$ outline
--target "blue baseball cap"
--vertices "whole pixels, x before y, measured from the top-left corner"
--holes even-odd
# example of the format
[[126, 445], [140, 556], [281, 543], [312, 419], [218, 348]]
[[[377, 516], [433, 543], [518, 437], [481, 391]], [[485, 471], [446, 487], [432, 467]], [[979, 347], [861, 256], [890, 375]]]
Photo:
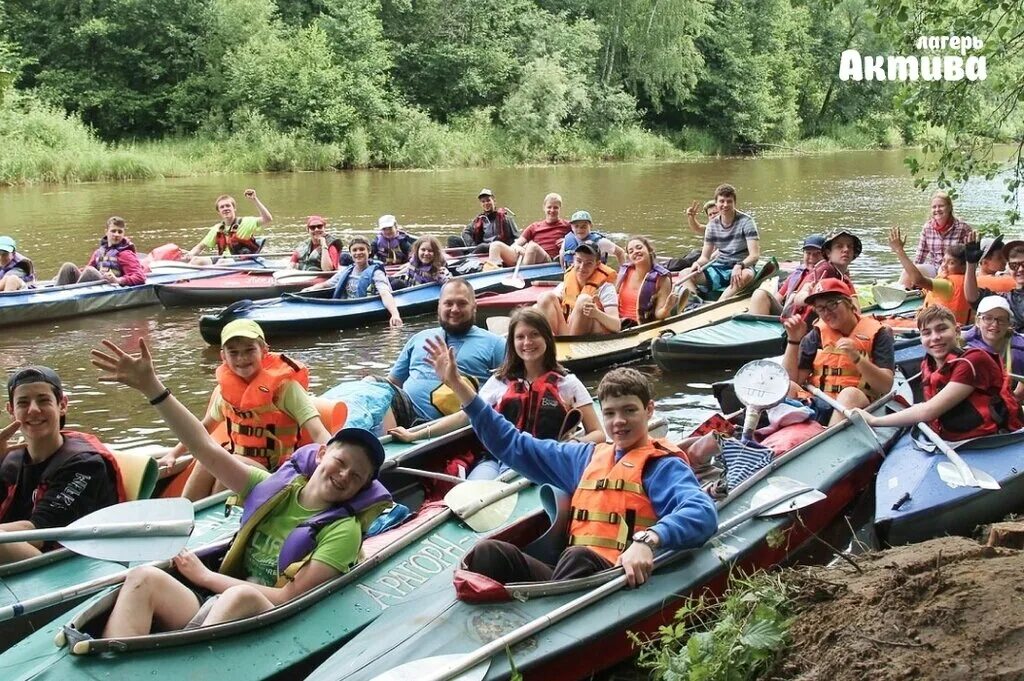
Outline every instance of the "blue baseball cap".
[[822, 250], [825, 242], [825, 236], [818, 234], [813, 234], [807, 237], [806, 237], [803, 243], [802, 250], [812, 249]]
[[16, 245], [14, 239], [9, 236], [0, 236], [0, 250], [5, 251], [10, 253], [15, 251]]
[[327, 444], [328, 446], [334, 443], [355, 444], [362, 447], [366, 453], [373, 467], [373, 478], [377, 478], [380, 469], [385, 459], [385, 453], [384, 448], [377, 436], [367, 429], [355, 427], [347, 427], [341, 429], [331, 437]]

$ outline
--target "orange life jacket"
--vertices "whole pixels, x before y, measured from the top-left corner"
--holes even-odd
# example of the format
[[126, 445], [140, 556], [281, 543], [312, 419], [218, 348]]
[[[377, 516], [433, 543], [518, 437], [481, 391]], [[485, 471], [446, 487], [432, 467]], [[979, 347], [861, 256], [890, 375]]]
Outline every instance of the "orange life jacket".
[[958, 274], [950, 274], [942, 277], [949, 281], [952, 287], [952, 295], [948, 300], [940, 298], [932, 291], [928, 291], [924, 300], [923, 307], [928, 307], [934, 305], [943, 305], [952, 311], [958, 324], [968, 324], [972, 315], [972, 308], [966, 297], [964, 283], [966, 275]]
[[599, 308], [603, 309], [596, 297], [596, 293], [601, 286], [615, 281], [617, 274], [615, 270], [599, 262], [596, 268], [585, 284], [581, 287], [575, 272], [575, 266], [570, 267], [566, 272], [563, 279], [564, 291], [562, 302], [563, 306], [563, 311], [566, 316], [572, 311], [580, 294], [585, 293], [595, 298]]
[[665, 456], [676, 456], [689, 463], [685, 453], [666, 440], [651, 440], [649, 444], [629, 451], [619, 461], [615, 461], [615, 447], [609, 443], [598, 444], [571, 500], [569, 544], [586, 546], [613, 564], [629, 544], [635, 532], [651, 527], [658, 519], [643, 485], [643, 474], [648, 461]]
[[306, 367], [279, 353], [266, 353], [260, 373], [247, 383], [224, 364], [217, 368], [216, 374], [223, 402], [222, 411], [227, 428], [228, 449], [234, 453], [254, 459], [273, 471], [291, 455], [297, 444], [300, 425], [276, 406], [274, 400], [285, 381], [296, 381], [306, 390], [309, 383], [309, 373]]
[[256, 240], [251, 238], [243, 239], [238, 236], [239, 221], [237, 219], [233, 224], [226, 226], [223, 222], [219, 224], [215, 242], [219, 254], [223, 255], [226, 251], [230, 254], [236, 255], [243, 254], [252, 254], [260, 252], [260, 245]]
[[864, 380], [854, 362], [845, 354], [835, 347], [837, 342], [843, 338], [850, 338], [859, 350], [870, 357], [875, 336], [882, 326], [881, 322], [870, 316], [861, 316], [849, 336], [844, 336], [820, 320], [814, 324], [819, 330], [821, 337], [821, 346], [814, 358], [812, 374], [808, 379], [822, 391], [834, 395], [840, 393], [845, 387], [855, 387], [861, 389], [870, 397], [878, 396]]

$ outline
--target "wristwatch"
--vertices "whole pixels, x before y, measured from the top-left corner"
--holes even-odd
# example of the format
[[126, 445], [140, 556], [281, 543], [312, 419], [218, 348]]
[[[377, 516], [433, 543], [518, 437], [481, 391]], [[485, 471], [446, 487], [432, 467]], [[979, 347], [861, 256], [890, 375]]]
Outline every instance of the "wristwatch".
[[660, 541], [655, 533], [649, 530], [643, 530], [634, 534], [632, 542], [645, 544], [653, 551], [657, 550]]

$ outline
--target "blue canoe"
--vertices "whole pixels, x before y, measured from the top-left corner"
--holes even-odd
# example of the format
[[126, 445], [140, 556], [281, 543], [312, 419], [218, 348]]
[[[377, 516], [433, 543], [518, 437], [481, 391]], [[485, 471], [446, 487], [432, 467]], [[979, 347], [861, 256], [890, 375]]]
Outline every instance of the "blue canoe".
[[978, 525], [999, 521], [1007, 514], [1024, 510], [1024, 430], [1013, 433], [994, 435], [952, 444], [963, 459], [974, 471], [986, 473], [1000, 483], [1000, 489], [994, 490], [957, 485], [955, 480], [943, 475], [942, 470], [951, 465], [946, 455], [932, 450], [931, 444], [920, 433], [915, 436], [919, 443], [909, 434], [902, 437], [892, 449], [879, 471], [876, 481], [875, 527], [879, 538], [890, 545], [910, 543], [946, 535], [970, 535]]
[[0, 327], [6, 327], [100, 313], [154, 304], [158, 303], [154, 288], [158, 285], [193, 279], [203, 279], [224, 276], [239, 267], [253, 269], [253, 263], [248, 263], [215, 268], [200, 268], [183, 265], [170, 266], [153, 271], [148, 275], [145, 284], [124, 287], [102, 282], [91, 282], [61, 286], [47, 286], [19, 291], [0, 293]]
[[[259, 323], [268, 338], [360, 327], [389, 319], [389, 314], [378, 296], [337, 300], [325, 298], [330, 292], [325, 290], [311, 293], [290, 294], [268, 301], [254, 302], [246, 300], [234, 304], [215, 314], [203, 315], [200, 319], [200, 332], [207, 343], [219, 346], [221, 328], [234, 319], [250, 319]], [[440, 294], [441, 286], [435, 283], [406, 288], [393, 292], [400, 313], [407, 316], [435, 311]], [[466, 275], [461, 278], [471, 284], [476, 292], [512, 289], [502, 282], [511, 276], [512, 270], [503, 268]], [[562, 270], [557, 262], [520, 267], [519, 275], [525, 281], [562, 276]]]

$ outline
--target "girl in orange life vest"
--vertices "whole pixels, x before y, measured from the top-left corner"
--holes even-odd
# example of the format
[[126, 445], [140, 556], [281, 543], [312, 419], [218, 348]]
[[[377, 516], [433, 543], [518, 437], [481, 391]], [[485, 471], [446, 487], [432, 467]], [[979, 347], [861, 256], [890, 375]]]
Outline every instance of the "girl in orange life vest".
[[670, 315], [677, 304], [685, 305], [685, 300], [689, 293], [686, 289], [683, 298], [673, 290], [671, 276], [668, 270], [656, 264], [656, 254], [649, 240], [641, 236], [633, 236], [628, 240], [626, 251], [627, 260], [620, 269], [617, 282], [619, 315], [622, 320], [622, 329], [666, 318]]
[[952, 312], [939, 304], [921, 311], [916, 320], [927, 355], [922, 362], [922, 387], [925, 400], [899, 412], [877, 417], [862, 411], [861, 415], [871, 426], [909, 426], [926, 421], [944, 440], [957, 441], [991, 434], [1019, 430], [1023, 425], [1019, 404], [1010, 392], [1008, 382], [1000, 364], [993, 355], [979, 348], [960, 349], [958, 328]]
[[[560, 366], [556, 360], [554, 336], [544, 316], [532, 308], [521, 308], [512, 315], [509, 325], [504, 362], [480, 389], [481, 398], [520, 428], [538, 437], [557, 438], [567, 411], [580, 409], [585, 434], [582, 440], [601, 443], [606, 439], [590, 394], [577, 377]], [[449, 432], [468, 425], [468, 418], [462, 410], [414, 429], [396, 428], [389, 431], [396, 440], [408, 442]], [[473, 469], [470, 478], [495, 477], [499, 470], [494, 461], [487, 461]]]
[[904, 273], [910, 286], [926, 291], [924, 307], [940, 304], [951, 310], [959, 324], [968, 324], [973, 316], [973, 312], [965, 294], [966, 248], [960, 244], [947, 246], [937, 277], [931, 278], [924, 275], [906, 254], [904, 249], [906, 240], [899, 228], [894, 226], [890, 229], [889, 243], [904, 269]]
[[[820, 317], [809, 332], [803, 316], [792, 315], [782, 319], [788, 338], [783, 364], [793, 382], [792, 395], [810, 398], [801, 389], [808, 381], [832, 396], [846, 408], [867, 406], [873, 399], [889, 391], [894, 379], [894, 342], [892, 332], [872, 317], [860, 315], [853, 300], [853, 293], [845, 283], [837, 279], [824, 279], [806, 300]], [[809, 400], [816, 413], [816, 419], [824, 424], [838, 423], [843, 417], [839, 412], [833, 412], [823, 401], [813, 398]]]
[[[219, 595], [206, 613], [196, 592], [174, 577], [152, 566], [141, 566], [130, 571], [103, 631], [105, 637], [145, 635], [155, 626], [168, 630], [180, 629], [191, 623], [205, 626], [252, 616], [287, 602], [349, 570], [358, 560], [362, 534], [388, 501], [376, 479], [384, 459], [383, 447], [374, 435], [359, 428], [343, 428], [323, 447], [304, 450], [302, 466], [286, 467], [276, 476], [246, 465], [212, 440], [200, 423], [163, 385], [155, 373], [146, 342], [140, 341], [140, 356], [130, 356], [110, 341], [103, 341], [105, 351], [92, 350], [92, 364], [102, 371], [101, 382], [120, 382], [146, 395], [171, 429], [224, 486], [251, 501], [264, 500], [247, 519], [244, 535], [236, 538], [219, 573], [208, 568], [190, 551], [181, 552], [173, 561], [180, 575], [205, 593]], [[331, 521], [310, 537], [300, 525], [320, 520]], [[266, 495], [268, 485], [273, 488], [272, 496]], [[301, 545], [295, 552], [293, 538]]]
[[584, 242], [577, 246], [573, 255], [573, 266], [565, 272], [562, 283], [552, 291], [542, 294], [535, 306], [545, 317], [556, 336], [573, 335], [606, 334], [618, 332], [622, 326], [618, 311], [618, 295], [615, 289], [616, 272], [600, 262], [598, 248], [593, 244]]
[[[212, 433], [220, 423], [226, 421], [229, 441], [226, 446], [237, 455], [245, 458], [250, 465], [273, 471], [290, 456], [297, 442], [300, 428], [306, 430], [314, 442], [325, 444], [330, 437], [311, 398], [306, 391], [308, 384], [308, 369], [281, 354], [269, 352], [262, 329], [252, 320], [233, 320], [222, 329], [221, 365], [217, 370], [218, 384], [211, 397], [207, 413], [202, 422], [207, 431]], [[184, 488], [183, 496], [193, 500], [201, 499], [220, 489], [211, 473], [197, 462]], [[160, 465], [173, 465], [176, 458], [186, 451], [180, 442], [161, 459]]]

